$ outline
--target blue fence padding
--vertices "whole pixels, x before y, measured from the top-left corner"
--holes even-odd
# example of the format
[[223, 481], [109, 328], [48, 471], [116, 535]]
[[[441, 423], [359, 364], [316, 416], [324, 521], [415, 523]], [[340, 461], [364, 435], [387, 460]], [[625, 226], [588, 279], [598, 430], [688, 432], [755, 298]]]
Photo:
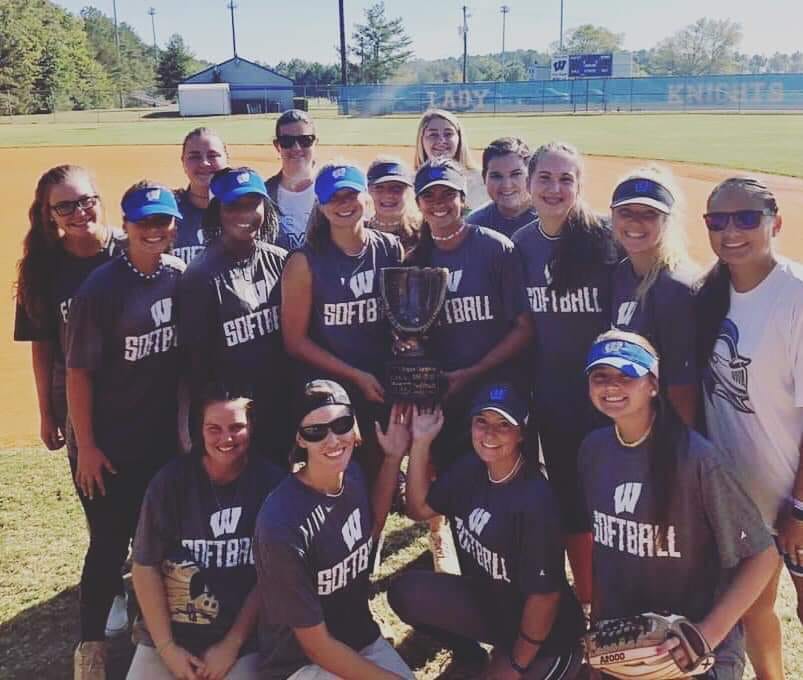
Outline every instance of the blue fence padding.
[[441, 108], [458, 112], [495, 113], [499, 112], [655, 110], [663, 111], [706, 110], [803, 110], [803, 74], [741, 74], [733, 75], [686, 77], [595, 78], [513, 82], [445, 83], [405, 85], [355, 85], [340, 88], [339, 109], [342, 114], [372, 116], [399, 113], [419, 113], [431, 108]]

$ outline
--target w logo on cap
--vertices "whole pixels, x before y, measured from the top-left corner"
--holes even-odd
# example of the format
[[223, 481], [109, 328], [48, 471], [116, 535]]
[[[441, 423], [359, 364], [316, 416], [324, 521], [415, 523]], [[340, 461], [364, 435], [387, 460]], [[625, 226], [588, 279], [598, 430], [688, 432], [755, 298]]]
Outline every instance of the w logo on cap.
[[335, 178], [341, 178], [345, 176], [346, 174], [346, 168], [344, 167], [337, 167], [339, 168], [335, 168], [332, 172], [332, 176]]
[[641, 193], [647, 193], [650, 189], [651, 183], [645, 180], [639, 180], [634, 183], [634, 188], [636, 192]]
[[161, 194], [161, 189], [157, 188], [146, 192], [146, 199], [149, 201], [156, 201], [160, 200]]
[[489, 400], [497, 402], [504, 401], [507, 396], [508, 391], [507, 388], [499, 386], [491, 389], [489, 395]]
[[236, 180], [238, 184], [242, 185], [247, 184], [250, 180], [250, 173], [246, 172], [242, 172], [236, 176]]
[[613, 341], [605, 344], [603, 348], [604, 352], [608, 353], [612, 353], [619, 352], [623, 347], [623, 343], [620, 341]]

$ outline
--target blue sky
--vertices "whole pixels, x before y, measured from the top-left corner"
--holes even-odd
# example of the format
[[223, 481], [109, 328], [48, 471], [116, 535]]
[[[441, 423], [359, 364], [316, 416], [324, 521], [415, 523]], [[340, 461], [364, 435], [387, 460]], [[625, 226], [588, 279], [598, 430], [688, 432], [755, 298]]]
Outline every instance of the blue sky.
[[[638, 49], [650, 46], [703, 15], [713, 18], [727, 18], [742, 23], [744, 36], [742, 50], [751, 53], [793, 52], [802, 49], [803, 2], [799, 0], [704, 0], [564, 0], [564, 23], [567, 28], [591, 22], [625, 34], [625, 49]], [[272, 64], [295, 57], [329, 63], [337, 61], [335, 47], [338, 41], [337, 0], [237, 0], [236, 20], [238, 54]], [[147, 43], [152, 41], [148, 7], [156, 8], [157, 43], [163, 45], [171, 33], [180, 32], [197, 57], [219, 62], [232, 56], [228, 0], [117, 0], [118, 19], [129, 23]], [[506, 49], [546, 49], [559, 35], [560, 0], [464, 0], [469, 9], [469, 53], [482, 54], [501, 50], [501, 4], [507, 4], [511, 10], [507, 17]], [[402, 17], [417, 56], [427, 59], [459, 55], [463, 50], [457, 27], [462, 22], [461, 0], [385, 0], [388, 15]], [[345, 0], [347, 35], [351, 34], [353, 24], [363, 20], [363, 11], [373, 0]], [[58, 4], [75, 13], [84, 5], [92, 4], [111, 17], [113, 0], [58, 0]]]

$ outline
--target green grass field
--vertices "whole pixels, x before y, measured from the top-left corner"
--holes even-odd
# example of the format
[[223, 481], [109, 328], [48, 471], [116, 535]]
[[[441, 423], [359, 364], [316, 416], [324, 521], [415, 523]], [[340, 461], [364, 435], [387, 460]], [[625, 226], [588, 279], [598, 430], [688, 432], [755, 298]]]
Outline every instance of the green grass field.
[[[569, 139], [587, 154], [648, 158], [691, 162], [803, 177], [803, 114], [623, 114], [599, 115], [466, 115], [461, 117], [472, 146], [481, 147], [494, 138], [505, 134], [520, 136], [534, 145], [556, 139]], [[272, 121], [276, 116], [242, 116], [195, 118], [168, 117], [148, 111], [123, 110], [107, 112], [72, 112], [53, 115], [0, 119], [0, 147], [26, 146], [150, 144], [175, 144], [192, 125], [214, 126], [229, 143], [250, 144], [269, 143], [273, 136]], [[338, 117], [330, 110], [315, 111], [319, 136], [323, 144], [354, 145], [412, 145], [418, 117], [358, 118]]]

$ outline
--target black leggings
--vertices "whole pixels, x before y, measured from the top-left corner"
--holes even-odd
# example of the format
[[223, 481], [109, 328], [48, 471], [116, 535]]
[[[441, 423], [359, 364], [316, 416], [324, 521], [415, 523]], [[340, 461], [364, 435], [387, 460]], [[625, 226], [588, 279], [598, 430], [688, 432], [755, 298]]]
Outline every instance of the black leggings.
[[[391, 584], [388, 594], [389, 604], [399, 617], [409, 625], [431, 636], [446, 646], [458, 650], [468, 644], [477, 641], [499, 646], [506, 651], [510, 651], [519, 627], [518, 612], [511, 612], [505, 618], [491, 589], [481, 582], [450, 574], [418, 570], [412, 570], [401, 574]], [[527, 680], [569, 680], [577, 675], [582, 663], [582, 652], [578, 642], [577, 648], [559, 656], [538, 655], [523, 678]]]
[[[101, 641], [105, 639], [105, 626], [109, 610], [115, 596], [123, 592], [121, 571], [136, 529], [140, 508], [148, 483], [160, 466], [156, 464], [137, 463], [127, 466], [116, 466], [117, 474], [104, 473], [106, 496], [96, 493], [92, 501], [77, 490], [86, 517], [90, 540], [80, 580], [79, 598], [81, 641]], [[70, 465], [74, 481], [77, 461], [70, 457]]]

